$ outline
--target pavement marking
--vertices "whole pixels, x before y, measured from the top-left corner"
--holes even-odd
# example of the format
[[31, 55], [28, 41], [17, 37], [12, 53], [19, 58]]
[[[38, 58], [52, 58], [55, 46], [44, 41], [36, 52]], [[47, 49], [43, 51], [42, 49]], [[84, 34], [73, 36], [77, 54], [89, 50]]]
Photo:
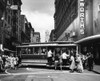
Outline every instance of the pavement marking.
[[23, 73], [25, 72], [21, 73], [10, 73], [7, 71], [6, 73], [9, 75], [25, 75], [38, 74], [53, 74], [51, 73], [55, 74], [59, 73], [57, 74], [62, 73], [66, 73], [76, 75], [76, 74], [79, 75], [91, 75], [100, 76], [100, 74], [88, 73], [83, 73], [85, 72], [81, 73], [77, 73], [73, 72], [75, 73], [71, 73], [68, 71], [57, 71], [49, 72], [51, 71], [47, 72], [43, 71], [36, 72], [32, 72], [28, 73], [30, 72], [27, 72]]
[[13, 73], [9, 73], [8, 70], [10, 69], [6, 69], [5, 72], [6, 74], [11, 75]]
[[51, 75], [43, 76], [38, 76], [34, 75], [36, 76], [32, 75], [28, 75], [28, 78], [33, 78], [31, 77], [38, 78], [59, 78], [56, 76], [49, 76]]
[[[83, 73], [85, 72], [81, 73], [76, 73], [78, 72], [71, 73], [68, 71], [61, 71], [64, 73], [77, 74], [82, 75], [80, 74], [85, 75], [99, 75], [100, 76], [99, 74], [89, 73]], [[54, 71], [50, 73], [59, 73], [60, 72], [61, 73], [60, 69], [59, 72], [56, 72], [56, 70], [51, 70]], [[30, 71], [35, 71], [31, 68], [25, 68]], [[41, 71], [41, 74], [43, 72], [44, 74], [44, 71]], [[39, 69], [35, 69], [38, 70], [39, 72]], [[49, 73], [51, 72], [49, 71], [48, 71]]]
[[36, 69], [30, 68], [26, 68], [26, 70], [31, 71], [50, 71], [47, 69]]
[[[10, 69], [6, 69], [8, 70], [5, 70], [6, 74], [0, 74], [0, 76], [3, 75], [29, 75], [34, 74], [32, 75], [37, 74], [50, 74], [54, 73], [53, 74], [66, 73], [74, 75], [78, 74], [76, 75], [91, 75], [100, 76], [100, 74], [90, 73], [83, 73], [85, 72], [81, 73], [76, 73], [78, 72], [71, 73], [68, 71], [61, 71], [51, 70], [54, 72], [47, 71], [49, 72], [42, 71], [34, 72], [29, 72], [17, 73], [11, 73], [7, 71]], [[30, 70], [30, 68], [26, 68], [29, 70]]]
[[26, 68], [26, 70], [30, 70], [32, 68]]
[[0, 76], [5, 75], [11, 75], [13, 73], [9, 73], [7, 68], [5, 71], [6, 74], [0, 74]]

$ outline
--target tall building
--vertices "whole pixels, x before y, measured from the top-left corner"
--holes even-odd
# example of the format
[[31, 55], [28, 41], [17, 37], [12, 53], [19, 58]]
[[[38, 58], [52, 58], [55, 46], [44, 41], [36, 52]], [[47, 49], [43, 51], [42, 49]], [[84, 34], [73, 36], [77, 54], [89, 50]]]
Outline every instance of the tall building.
[[21, 21], [21, 42], [24, 43], [30, 43], [31, 41], [31, 29], [32, 27], [30, 21], [29, 23], [25, 15], [21, 15], [20, 17]]
[[55, 36], [55, 31], [56, 30], [52, 29], [50, 35], [50, 37], [49, 41], [55, 41], [56, 37]]
[[50, 35], [49, 30], [46, 30], [45, 33], [45, 42], [48, 42], [49, 41], [49, 37]]
[[80, 49], [79, 49], [81, 53], [89, 52], [90, 50], [94, 55], [95, 61], [97, 64], [100, 60], [100, 50], [99, 52], [100, 46], [100, 41], [99, 43], [100, 37], [100, 22], [99, 24], [100, 20], [100, 0], [55, 0], [55, 12], [54, 16], [55, 22], [55, 32], [56, 40], [59, 41], [77, 41], [74, 43], [78, 43], [80, 45]]
[[34, 29], [29, 21], [30, 31], [30, 43], [33, 43], [34, 41]]
[[74, 32], [75, 29], [73, 28], [74, 24], [70, 27], [69, 27], [71, 23], [75, 20], [78, 15], [78, 0], [55, 0], [55, 12], [54, 16], [55, 24], [55, 32], [56, 40], [59, 41], [67, 40], [72, 40], [70, 38], [68, 39], [68, 36], [70, 32]]
[[7, 0], [8, 7], [9, 5], [11, 5], [10, 8], [8, 8], [8, 11], [11, 10], [11, 16], [12, 14], [11, 23], [12, 27], [11, 30], [11, 34], [12, 34], [10, 38], [11, 43], [12, 47], [13, 50], [13, 47], [15, 51], [16, 49], [16, 45], [20, 45], [21, 43], [21, 27], [20, 23], [21, 19], [20, 21], [21, 9], [22, 1], [20, 0]]
[[34, 32], [34, 37], [33, 35], [32, 43], [36, 43], [40, 42], [40, 32]]
[[[14, 50], [15, 52], [16, 49], [16, 45], [19, 45], [20, 43], [20, 38], [21, 40], [20, 35], [20, 30], [19, 32], [20, 28], [19, 21], [20, 23], [19, 18], [21, 10], [21, 6], [22, 4], [21, 0], [0, 0], [1, 4], [0, 6], [1, 10], [0, 8], [1, 12], [0, 10], [0, 15], [2, 15], [2, 26], [0, 26], [0, 29], [2, 27], [1, 33], [2, 32], [0, 35], [0, 38], [2, 35], [1, 41], [4, 49], [5, 48], [10, 50]], [[0, 20], [1, 22], [1, 17]]]

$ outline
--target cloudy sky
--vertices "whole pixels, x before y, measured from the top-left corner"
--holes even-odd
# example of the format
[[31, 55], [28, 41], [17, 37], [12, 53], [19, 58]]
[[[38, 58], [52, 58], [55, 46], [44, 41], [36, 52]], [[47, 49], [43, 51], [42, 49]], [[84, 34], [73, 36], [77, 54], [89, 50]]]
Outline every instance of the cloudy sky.
[[54, 17], [53, 19], [54, 11], [54, 0], [22, 0], [22, 4], [23, 2], [22, 7], [22, 14], [26, 15], [26, 19], [27, 18], [30, 23], [31, 21], [32, 26], [35, 30], [36, 32], [40, 32], [41, 36], [41, 41], [44, 42], [45, 40], [45, 31], [49, 30], [50, 32], [54, 27]]

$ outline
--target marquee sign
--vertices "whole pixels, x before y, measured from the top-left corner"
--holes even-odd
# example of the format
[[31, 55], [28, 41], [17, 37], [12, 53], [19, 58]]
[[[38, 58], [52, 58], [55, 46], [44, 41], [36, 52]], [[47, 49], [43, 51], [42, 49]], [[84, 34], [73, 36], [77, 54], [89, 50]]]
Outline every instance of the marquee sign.
[[81, 7], [79, 7], [80, 11], [79, 9], [80, 13], [80, 33], [83, 34], [84, 34], [85, 24], [85, 1], [84, 0], [80, 0], [79, 6]]

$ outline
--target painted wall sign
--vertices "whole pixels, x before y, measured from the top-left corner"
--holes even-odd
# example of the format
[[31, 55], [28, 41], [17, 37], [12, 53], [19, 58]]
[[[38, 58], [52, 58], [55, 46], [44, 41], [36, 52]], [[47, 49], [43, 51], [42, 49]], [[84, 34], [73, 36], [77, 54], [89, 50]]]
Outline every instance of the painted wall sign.
[[79, 7], [80, 5], [79, 9], [80, 8], [79, 12], [80, 10], [80, 33], [83, 34], [84, 34], [85, 25], [84, 21], [85, 23], [84, 19], [85, 21], [85, 4], [84, 0], [80, 0]]

